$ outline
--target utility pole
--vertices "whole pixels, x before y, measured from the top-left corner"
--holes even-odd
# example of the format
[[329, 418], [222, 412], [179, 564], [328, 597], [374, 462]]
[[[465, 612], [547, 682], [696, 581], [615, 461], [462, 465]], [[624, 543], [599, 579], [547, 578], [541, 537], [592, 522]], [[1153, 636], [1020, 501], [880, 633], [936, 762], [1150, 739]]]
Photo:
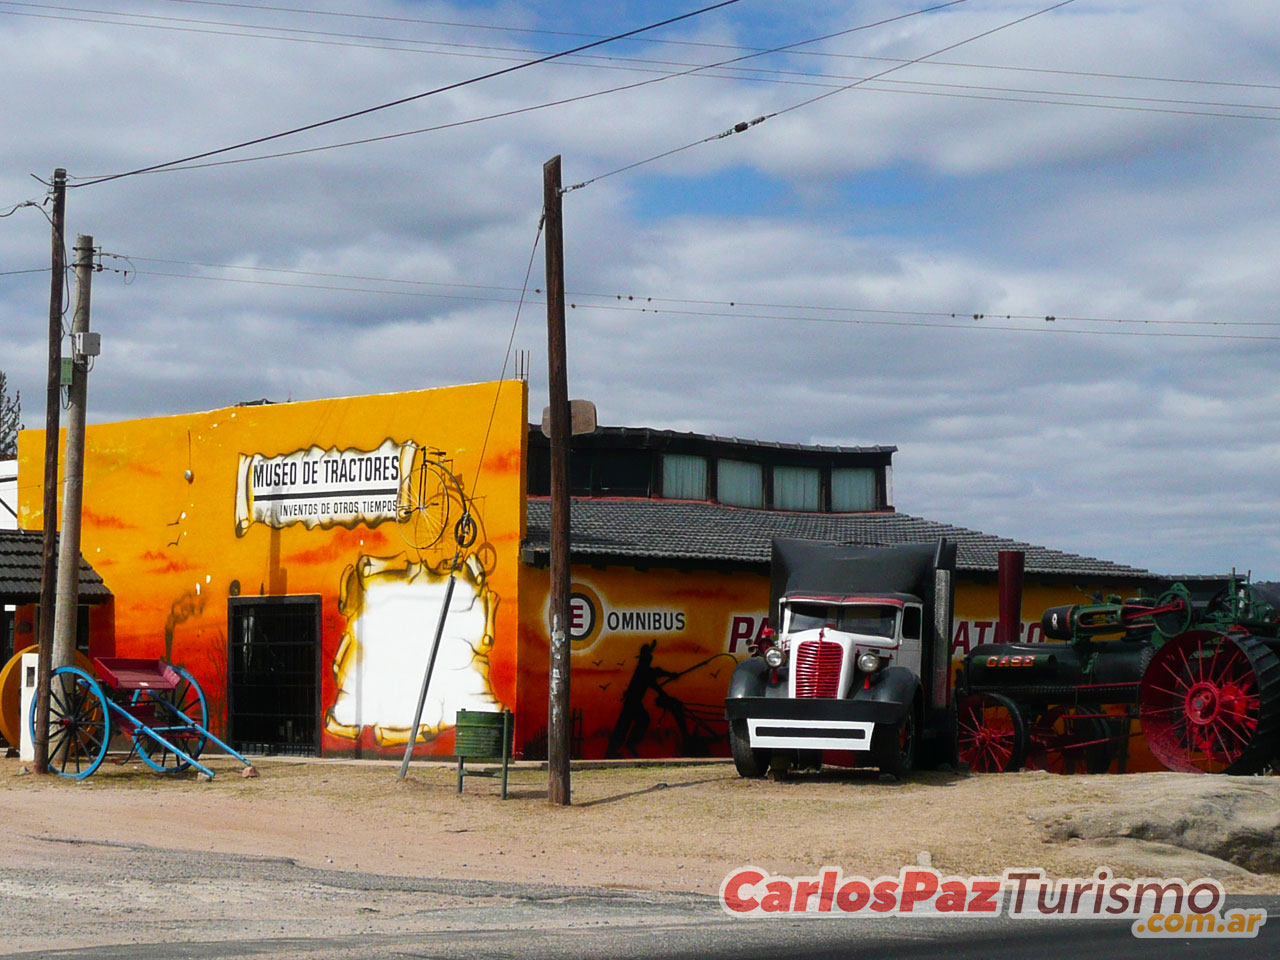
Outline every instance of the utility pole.
[[552, 804], [567, 805], [571, 803], [570, 764], [570, 646], [568, 632], [569, 572], [569, 454], [570, 414], [567, 388], [561, 174], [561, 159], [558, 154], [544, 164], [544, 195], [546, 290], [548, 339], [551, 525], [550, 538], [550, 611], [551, 617], [549, 686], [548, 757], [549, 774], [548, 799]]
[[70, 388], [63, 469], [64, 475], [61, 533], [59, 540], [56, 607], [51, 668], [70, 666], [74, 660], [78, 619], [78, 600], [87, 382], [89, 355], [98, 351], [83, 346], [90, 325], [91, 283], [94, 266], [93, 236], [79, 235], [75, 248], [75, 270], [77, 297], [72, 326], [72, 382]]
[[64, 227], [66, 172], [62, 167], [54, 170], [52, 184], [53, 206], [52, 212], [51, 273], [49, 320], [49, 359], [46, 402], [44, 489], [42, 520], [43, 538], [38, 660], [38, 680], [33, 769], [37, 773], [48, 773], [48, 736], [52, 643], [55, 612], [57, 512], [57, 490], [63, 303], [63, 287], [65, 280]]

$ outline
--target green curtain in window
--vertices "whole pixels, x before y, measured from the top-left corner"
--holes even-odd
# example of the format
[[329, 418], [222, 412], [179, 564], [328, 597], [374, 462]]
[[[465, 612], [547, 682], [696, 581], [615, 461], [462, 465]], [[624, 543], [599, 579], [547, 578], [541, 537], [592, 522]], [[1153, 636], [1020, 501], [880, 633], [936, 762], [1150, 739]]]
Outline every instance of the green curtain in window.
[[820, 469], [813, 467], [776, 466], [773, 472], [773, 505], [776, 509], [802, 511], [817, 511], [821, 509], [821, 480]]
[[685, 455], [665, 454], [662, 458], [663, 475], [662, 480], [663, 498], [703, 500], [707, 498], [707, 463], [704, 457]]
[[717, 497], [719, 502], [729, 505], [751, 507], [763, 507], [763, 472], [761, 464], [722, 459], [718, 461], [717, 478]]
[[874, 468], [836, 468], [831, 471], [832, 507], [833, 512], [850, 512], [869, 511], [877, 509], [876, 496], [876, 477]]

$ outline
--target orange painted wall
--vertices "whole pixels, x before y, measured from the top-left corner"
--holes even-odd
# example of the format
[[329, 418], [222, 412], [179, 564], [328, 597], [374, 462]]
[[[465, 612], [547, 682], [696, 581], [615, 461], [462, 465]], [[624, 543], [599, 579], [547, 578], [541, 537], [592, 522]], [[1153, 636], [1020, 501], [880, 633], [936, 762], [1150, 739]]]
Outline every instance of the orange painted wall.
[[[458, 616], [472, 634], [455, 639], [470, 648], [469, 662], [444, 663], [431, 690], [463, 689], [459, 702], [511, 707], [516, 704], [518, 553], [523, 538], [527, 401], [524, 383], [507, 381], [405, 393], [236, 408], [91, 426], [87, 432], [82, 550], [114, 594], [112, 623], [93, 625], [91, 654], [166, 658], [193, 671], [209, 697], [214, 729], [225, 733], [229, 597], [317, 595], [321, 604], [321, 718], [324, 753], [402, 753], [408, 726], [400, 700], [379, 704], [378, 684], [405, 685], [405, 676], [421, 676], [421, 666], [408, 663], [393, 677], [397, 652], [424, 657], [436, 620], [422, 614], [438, 595], [454, 551], [452, 525], [461, 512], [456, 495], [449, 499], [449, 524], [438, 543], [420, 550], [408, 547], [392, 512], [379, 518], [325, 525], [300, 517], [264, 520], [267, 486], [246, 484], [254, 455], [276, 463], [288, 457], [345, 472], [352, 460], [389, 443], [442, 449], [473, 505], [479, 537], [464, 553], [459, 595], [471, 602]], [[41, 475], [44, 431], [30, 430], [20, 434], [20, 526], [41, 529], [42, 486], [25, 481]], [[449, 755], [452, 750], [452, 703], [432, 701], [423, 722], [434, 729], [419, 751]], [[484, 435], [497, 397], [488, 444]], [[371, 676], [375, 661], [386, 676]]]

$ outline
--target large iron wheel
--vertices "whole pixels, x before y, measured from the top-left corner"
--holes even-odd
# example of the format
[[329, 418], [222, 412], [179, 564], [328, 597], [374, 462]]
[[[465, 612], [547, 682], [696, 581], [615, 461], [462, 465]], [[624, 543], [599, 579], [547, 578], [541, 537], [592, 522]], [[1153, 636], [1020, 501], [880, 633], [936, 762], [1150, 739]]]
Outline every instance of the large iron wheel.
[[[176, 727], [193, 723], [204, 729], [208, 729], [208, 710], [204, 694], [195, 679], [184, 668], [171, 667], [180, 677], [179, 684], [172, 690], [134, 691], [132, 705], [137, 706], [153, 702], [155, 706], [153, 725], [157, 728]], [[133, 738], [139, 756], [147, 765], [160, 772], [174, 772], [183, 770], [191, 766], [189, 762], [147, 734], [135, 729]], [[194, 759], [198, 759], [208, 739], [196, 729], [176, 730], [157, 729], [161, 737]]]
[[1104, 773], [1110, 766], [1113, 752], [1111, 731], [1104, 717], [1075, 708], [1056, 706], [1048, 709], [1031, 723], [1028, 732], [1028, 746], [1025, 765], [1028, 769], [1041, 770], [1059, 774]]
[[1143, 677], [1139, 694], [1139, 716], [1150, 751], [1169, 769], [1184, 772], [1243, 774], [1256, 772], [1271, 760], [1280, 732], [1280, 658], [1261, 641], [1247, 634], [1194, 630], [1175, 637], [1157, 651]]
[[1016, 704], [1003, 694], [981, 693], [965, 697], [958, 703], [956, 711], [956, 741], [959, 760], [967, 764], [973, 772], [988, 773], [1016, 771], [1023, 767], [1027, 754], [1028, 737], [1025, 719]]
[[[48, 769], [60, 776], [77, 780], [84, 779], [97, 770], [106, 754], [110, 735], [107, 701], [100, 685], [85, 671], [77, 667], [60, 667], [53, 671], [50, 680], [48, 742]], [[36, 729], [37, 700], [32, 699], [29, 721], [29, 728], [34, 742]]]

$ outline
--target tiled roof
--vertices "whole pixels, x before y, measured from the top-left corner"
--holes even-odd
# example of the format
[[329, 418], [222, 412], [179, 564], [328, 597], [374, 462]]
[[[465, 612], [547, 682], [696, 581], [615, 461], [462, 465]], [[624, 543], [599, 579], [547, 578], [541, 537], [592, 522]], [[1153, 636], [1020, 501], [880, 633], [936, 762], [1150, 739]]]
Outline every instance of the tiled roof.
[[[11, 604], [35, 603], [40, 599], [42, 563], [43, 534], [38, 532], [0, 530], [0, 602]], [[102, 579], [82, 556], [80, 564], [80, 579], [79, 590], [81, 602], [90, 603], [105, 601], [113, 596]]]
[[[816, 514], [734, 508], [705, 502], [574, 498], [571, 509], [572, 556], [583, 560], [701, 562], [765, 565], [769, 563], [771, 540], [775, 537], [809, 539], [868, 545], [931, 542], [942, 536], [958, 544], [958, 569], [995, 573], [1000, 550], [1023, 550], [1026, 573], [1106, 578], [1155, 580], [1155, 575], [1144, 569], [1068, 553], [900, 513]], [[549, 552], [550, 502], [544, 498], [529, 498], [526, 550], [536, 558]]]

